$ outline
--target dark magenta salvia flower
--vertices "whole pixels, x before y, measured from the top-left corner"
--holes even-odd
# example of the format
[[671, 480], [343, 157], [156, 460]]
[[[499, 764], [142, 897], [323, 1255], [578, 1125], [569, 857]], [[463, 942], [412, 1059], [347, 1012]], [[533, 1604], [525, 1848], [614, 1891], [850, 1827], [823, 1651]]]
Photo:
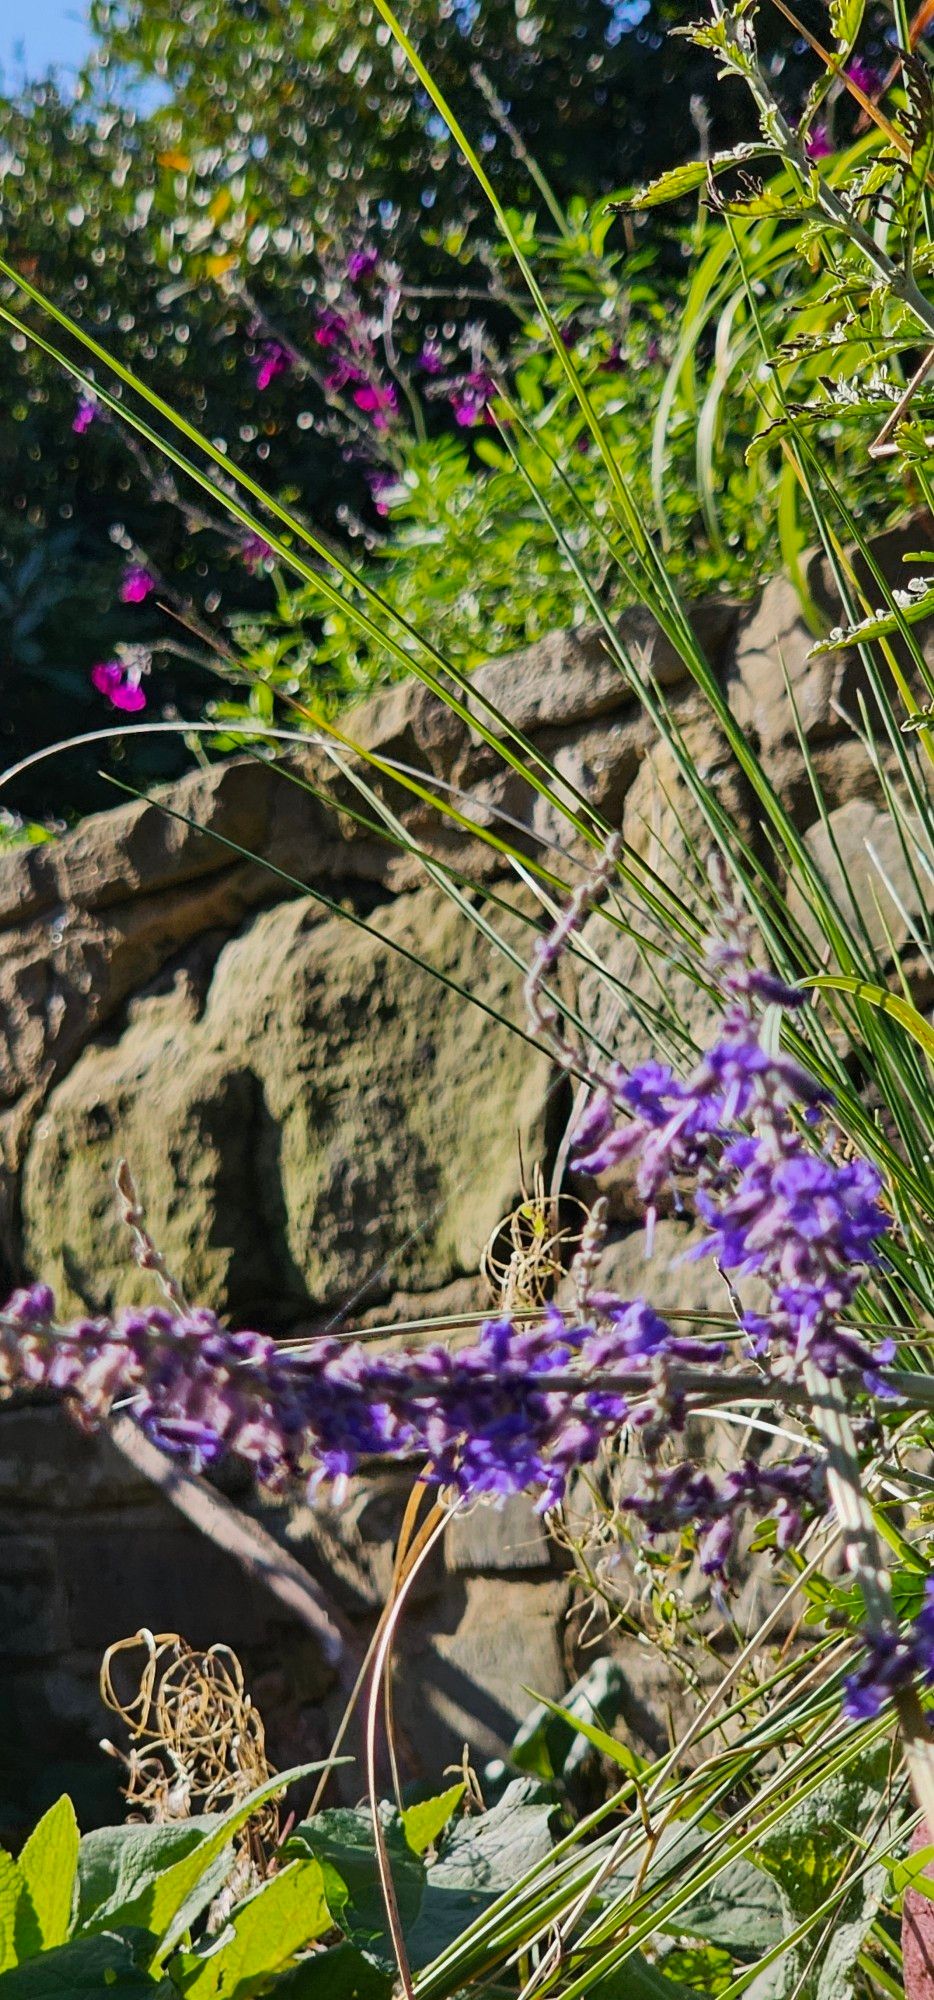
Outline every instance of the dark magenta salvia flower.
[[146, 705], [146, 697], [137, 671], [126, 666], [119, 659], [98, 663], [91, 668], [90, 679], [96, 690], [104, 695], [115, 709], [130, 713], [142, 711]]
[[426, 374], [430, 376], [436, 376], [442, 373], [444, 368], [444, 359], [442, 349], [437, 341], [429, 337], [424, 342], [416, 358], [416, 365]]
[[864, 57], [855, 56], [847, 66], [846, 74], [865, 95], [873, 97], [879, 92], [884, 81], [884, 71]]
[[81, 395], [77, 402], [71, 426], [74, 433], [81, 435], [87, 432], [100, 415], [99, 407], [95, 399], [85, 395]]
[[360, 411], [371, 419], [374, 429], [383, 430], [387, 428], [390, 420], [398, 408], [398, 396], [393, 382], [361, 381], [353, 391], [353, 402]]
[[240, 556], [244, 566], [254, 575], [266, 567], [273, 557], [273, 552], [269, 544], [257, 533], [249, 533], [244, 538], [240, 547]]
[[809, 159], [814, 162], [831, 156], [835, 150], [828, 126], [824, 121], [819, 121], [812, 126], [805, 139], [805, 151]]
[[398, 476], [387, 470], [379, 468], [368, 468], [365, 475], [375, 510], [381, 516], [387, 516], [390, 510], [389, 499], [390, 495], [400, 493], [401, 487]]
[[373, 245], [365, 245], [350, 252], [347, 258], [347, 273], [352, 282], [356, 283], [372, 274], [379, 262], [379, 252]]
[[142, 603], [157, 589], [157, 581], [154, 575], [144, 564], [132, 563], [127, 566], [121, 581], [119, 593], [121, 601], [125, 603]]
[[474, 369], [464, 376], [451, 393], [449, 400], [458, 426], [470, 429], [481, 422], [490, 422], [488, 405], [496, 390], [495, 381], [484, 369]]
[[292, 354], [282, 343], [275, 339], [269, 339], [262, 344], [253, 358], [256, 386], [261, 391], [265, 391], [276, 378], [290, 373], [295, 363]]

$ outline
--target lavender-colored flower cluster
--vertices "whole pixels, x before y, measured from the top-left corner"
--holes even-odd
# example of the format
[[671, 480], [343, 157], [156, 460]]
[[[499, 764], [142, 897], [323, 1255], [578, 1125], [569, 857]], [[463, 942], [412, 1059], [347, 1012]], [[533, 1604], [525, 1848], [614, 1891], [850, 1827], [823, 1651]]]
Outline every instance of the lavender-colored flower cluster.
[[570, 1469], [594, 1458], [602, 1442], [625, 1421], [629, 1410], [622, 1395], [587, 1386], [589, 1376], [616, 1363], [635, 1370], [635, 1386], [651, 1391], [656, 1360], [666, 1349], [668, 1328], [643, 1302], [617, 1303], [614, 1322], [600, 1331], [589, 1325], [572, 1325], [553, 1307], [538, 1324], [523, 1327], [506, 1318], [488, 1320], [474, 1345], [453, 1353], [434, 1345], [412, 1352], [379, 1353], [362, 1345], [323, 1337], [295, 1352], [256, 1332], [229, 1332], [206, 1310], [176, 1316], [162, 1306], [59, 1327], [48, 1287], [17, 1292], [0, 1315], [0, 1380], [9, 1387], [47, 1388], [63, 1396], [78, 1419], [93, 1426], [117, 1406], [125, 1407], [157, 1445], [201, 1467], [232, 1451], [252, 1463], [260, 1479], [272, 1486], [346, 1476], [364, 1457], [419, 1457], [428, 1464], [428, 1476], [468, 1497], [540, 1489], [543, 1508], [561, 1499]]
[[841, 1323], [867, 1269], [882, 1262], [881, 1242], [891, 1223], [881, 1203], [881, 1178], [869, 1161], [837, 1161], [806, 1132], [830, 1097], [807, 1071], [766, 1039], [767, 1010], [799, 1009], [803, 995], [747, 964], [743, 942], [719, 944], [708, 960], [727, 1001], [720, 1036], [688, 1077], [680, 1080], [667, 1066], [651, 1060], [628, 1073], [614, 1068], [602, 1081], [575, 1135], [577, 1168], [594, 1174], [631, 1159], [651, 1230], [658, 1201], [666, 1187], [680, 1200], [687, 1183], [707, 1238], [690, 1254], [714, 1256], [722, 1270], [739, 1280], [754, 1275], [767, 1284], [770, 1296], [765, 1312], [745, 1314], [743, 1324], [755, 1355], [781, 1355], [785, 1373], [809, 1359], [827, 1375], [857, 1369], [878, 1389], [878, 1368], [892, 1358], [891, 1342], [870, 1349]]
[[922, 1609], [904, 1634], [893, 1625], [864, 1632], [865, 1656], [859, 1667], [845, 1681], [844, 1709], [853, 1720], [873, 1719], [891, 1697], [918, 1679], [929, 1685], [934, 1684], [934, 1578], [926, 1582]]
[[707, 1473], [697, 1469], [689, 1462], [683, 1462], [670, 1471], [651, 1475], [644, 1493], [625, 1499], [623, 1506], [638, 1517], [651, 1535], [678, 1532], [691, 1523], [696, 1527], [701, 1570], [706, 1574], [721, 1576], [734, 1544], [738, 1512], [751, 1506], [763, 1514], [775, 1505], [776, 1545], [781, 1551], [794, 1545], [802, 1530], [805, 1506], [811, 1510], [826, 1502], [826, 1480], [823, 1460], [803, 1452], [786, 1464], [764, 1467], [749, 1459], [717, 1484]]

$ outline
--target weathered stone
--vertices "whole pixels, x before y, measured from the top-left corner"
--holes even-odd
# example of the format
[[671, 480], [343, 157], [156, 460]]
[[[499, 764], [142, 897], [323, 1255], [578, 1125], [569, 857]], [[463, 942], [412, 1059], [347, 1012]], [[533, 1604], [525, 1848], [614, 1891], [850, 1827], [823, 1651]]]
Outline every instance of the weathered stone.
[[[643, 1296], [663, 1315], [687, 1314], [690, 1321], [678, 1329], [687, 1333], [703, 1330], [708, 1314], [715, 1324], [732, 1314], [726, 1285], [711, 1258], [691, 1258], [690, 1254], [702, 1240], [701, 1232], [689, 1220], [662, 1219], [655, 1224], [651, 1256], [646, 1256], [646, 1235], [641, 1227], [607, 1244], [599, 1263], [597, 1283], [627, 1299]], [[762, 1295], [757, 1285], [744, 1282], [742, 1289], [744, 1303], [754, 1310]]]
[[[310, 1505], [290, 1508], [286, 1533], [289, 1545], [315, 1576], [325, 1582], [343, 1608], [354, 1615], [381, 1610], [389, 1595], [393, 1578], [395, 1555], [417, 1468], [372, 1469], [351, 1479], [338, 1505], [324, 1488]], [[412, 1587], [411, 1600], [415, 1604], [436, 1595], [443, 1577], [443, 1558], [440, 1543], [433, 1557], [423, 1565]]]
[[32, 1535], [12, 1537], [4, 1533], [0, 1537], [0, 1657], [41, 1659], [54, 1656], [61, 1646], [67, 1629], [64, 1618], [60, 1591], [56, 1589], [56, 1575], [53, 1544], [47, 1537]]
[[[482, 704], [472, 692], [468, 703], [494, 734], [501, 734], [504, 726], [488, 713], [485, 702], [501, 712], [513, 727], [532, 737], [545, 730], [589, 721], [632, 703], [632, 688], [608, 649], [601, 626], [583, 626], [566, 633], [550, 633], [522, 651], [484, 664], [472, 676], [472, 686], [483, 699]], [[615, 621], [618, 638], [632, 657], [634, 673], [648, 671], [657, 685], [668, 688], [686, 680], [689, 672], [679, 654], [648, 612], [634, 607]], [[714, 664], [718, 664], [735, 625], [736, 611], [726, 600], [714, 600], [692, 608], [692, 625]]]
[[238, 1646], [255, 1647], [278, 1632], [295, 1630], [288, 1614], [259, 1582], [246, 1575], [237, 1562], [163, 1506], [159, 1519], [150, 1508], [99, 1518], [91, 1531], [79, 1521], [69, 1530], [64, 1524], [56, 1532], [56, 1553], [61, 1585], [67, 1597], [68, 1629], [72, 1646], [100, 1657], [111, 1641], [143, 1627], [158, 1631], [180, 1631], [193, 1646], [206, 1647], [236, 1631]]
[[452, 1745], [468, 1744], [476, 1759], [500, 1755], [531, 1705], [530, 1695], [559, 1699], [568, 1685], [561, 1634], [570, 1596], [566, 1584], [558, 1580], [538, 1582], [511, 1580], [507, 1588], [502, 1578], [472, 1576], [463, 1580], [462, 1590], [442, 1607], [431, 1604], [423, 1618], [403, 1624], [398, 1654], [393, 1711], [407, 1754], [406, 1765], [427, 1776], [450, 1761]]
[[449, 1571], [468, 1574], [508, 1574], [553, 1569], [555, 1551], [533, 1502], [523, 1494], [508, 1498], [500, 1507], [480, 1504], [452, 1518], [446, 1541], [446, 1561]]
[[70, 1421], [60, 1407], [0, 1407], [0, 1510], [22, 1510], [32, 1518], [39, 1509], [63, 1514], [98, 1507], [124, 1507], [147, 1501], [154, 1491], [104, 1434], [87, 1434]]
[[517, 1017], [516, 978], [503, 959], [479, 954], [473, 932], [442, 894], [428, 889], [381, 912], [379, 939], [298, 900], [259, 917], [220, 953], [200, 1019], [177, 991], [141, 1002], [117, 1043], [93, 1041], [51, 1096], [33, 1135], [23, 1179], [23, 1227], [27, 1258], [69, 1302], [100, 1309], [116, 1297], [141, 1298], [147, 1281], [133, 1269], [111, 1189], [117, 1159], [128, 1157], [147, 1203], [153, 1232], [192, 1296], [238, 1314], [266, 1313], [286, 1318], [354, 1296], [363, 1305], [404, 1288], [423, 1291], [475, 1270], [485, 1240], [518, 1191], [518, 1161], [543, 1154], [551, 1077], [547, 1061], [392, 948], [417, 953], [498, 1010]]
[[[891, 814], [868, 800], [854, 799], [811, 827], [805, 837], [810, 852], [836, 903], [857, 936], [863, 931], [883, 961], [891, 959], [891, 945], [897, 950], [909, 942], [912, 928], [923, 920], [930, 905], [934, 875], [934, 852], [921, 824], [914, 819], [903, 823], [900, 831]], [[792, 879], [788, 886], [789, 909], [819, 953], [824, 948], [824, 936], [799, 885]]]

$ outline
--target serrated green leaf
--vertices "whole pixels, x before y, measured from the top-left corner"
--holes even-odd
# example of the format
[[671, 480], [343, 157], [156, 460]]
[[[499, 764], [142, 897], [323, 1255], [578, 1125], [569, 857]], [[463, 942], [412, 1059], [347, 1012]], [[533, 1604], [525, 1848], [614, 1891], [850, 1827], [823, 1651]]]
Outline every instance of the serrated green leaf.
[[36, 1915], [41, 1947], [47, 1951], [64, 1943], [69, 1933], [77, 1872], [80, 1837], [72, 1801], [64, 1794], [44, 1815], [27, 1841], [19, 1858], [19, 1867]]
[[247, 2000], [301, 1949], [333, 1927], [325, 1895], [323, 1870], [317, 1860], [297, 1860], [273, 1877], [231, 1914], [232, 1935], [224, 1934], [224, 1941], [208, 1955], [188, 1954], [172, 1964], [172, 1976], [183, 1993], [195, 2000]]
[[865, 9], [865, 0], [831, 0], [830, 11], [830, 23], [832, 35], [838, 47], [846, 56], [850, 54], [859, 34]]
[[752, 142], [740, 145], [731, 151], [715, 154], [708, 160], [696, 160], [687, 162], [667, 171], [633, 194], [629, 205], [634, 209], [643, 210], [681, 198], [705, 185], [709, 175], [721, 172], [732, 166], [742, 165], [752, 159], [770, 156], [770, 149], [760, 143]]
[[929, 587], [910, 596], [905, 592], [897, 613], [882, 609], [847, 628], [839, 628], [826, 639], [809, 648], [808, 658], [815, 658], [853, 646], [893, 635], [899, 632], [903, 623], [909, 626], [934, 616], [934, 588], [929, 577], [923, 580]]
[[401, 1819], [407, 1842], [414, 1853], [421, 1855], [434, 1845], [463, 1798], [466, 1787], [462, 1781], [441, 1794], [403, 1809]]

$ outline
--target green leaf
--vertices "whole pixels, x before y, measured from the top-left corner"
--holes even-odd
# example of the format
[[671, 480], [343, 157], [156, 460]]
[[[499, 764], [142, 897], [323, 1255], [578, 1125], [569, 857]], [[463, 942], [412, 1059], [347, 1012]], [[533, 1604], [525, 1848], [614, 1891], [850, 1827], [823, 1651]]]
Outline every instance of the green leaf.
[[647, 1961], [641, 1952], [635, 1950], [613, 1973], [593, 1986], [587, 2000], [692, 2000], [691, 1989]]
[[47, 1950], [65, 1943], [70, 1928], [79, 1854], [79, 1832], [72, 1801], [64, 1794], [44, 1815], [29, 1838], [19, 1858], [19, 1867], [35, 1911], [42, 1948]]
[[[627, 1745], [584, 1717], [576, 1714], [569, 1708], [543, 1697], [541, 1704], [550, 1714], [570, 1727], [574, 1733], [583, 1737], [597, 1750], [630, 1775], [639, 1776], [648, 1766], [648, 1761], [640, 1756]], [[512, 1759], [521, 1768], [538, 1768], [525, 1761], [532, 1751], [520, 1742], [517, 1756], [514, 1748]], [[550, 1775], [544, 1770], [539, 1770], [539, 1775]]]
[[[287, 1840], [285, 1854], [311, 1855], [323, 1865], [325, 1894], [332, 1919], [355, 1945], [385, 1956], [388, 1964], [394, 1962], [378, 1868], [373, 1826], [368, 1812], [336, 1807], [300, 1824]], [[425, 1883], [425, 1868], [408, 1843], [400, 1817], [387, 1810], [382, 1825], [403, 1931], [415, 1923], [421, 1906]]]
[[588, 1745], [624, 1768], [639, 1772], [644, 1763], [608, 1733], [606, 1725], [616, 1720], [626, 1699], [626, 1680], [617, 1662], [609, 1659], [594, 1662], [570, 1690], [562, 1705], [540, 1697], [514, 1738], [509, 1751], [509, 1762], [519, 1769], [549, 1780], [558, 1772], [569, 1782], [588, 1755]]
[[[258, 1806], [293, 1782], [322, 1768], [314, 1763], [274, 1776], [222, 1816], [207, 1816], [175, 1826], [104, 1829], [82, 1841], [79, 1856], [79, 1924], [82, 1930], [97, 1930], [115, 1922], [147, 1931], [159, 1940], [159, 1956], [165, 1956], [220, 1887], [228, 1871], [230, 1842]], [[97, 1900], [106, 1884], [105, 1901]]]
[[277, 1980], [273, 1989], [275, 2000], [389, 2000], [395, 1981], [392, 1973], [376, 1965], [353, 1945], [345, 1942], [335, 1948], [310, 1957]]
[[166, 1870], [201, 1845], [217, 1822], [216, 1814], [179, 1822], [155, 1825], [133, 1824], [97, 1829], [81, 1838], [78, 1857], [78, 1891], [76, 1930], [106, 1929], [115, 1916], [137, 1900]]
[[758, 157], [768, 157], [770, 149], [760, 143], [752, 142], [737, 146], [733, 151], [713, 155], [709, 160], [690, 161], [667, 171], [643, 188], [634, 193], [629, 204], [634, 209], [643, 210], [681, 198], [705, 185], [709, 175]]
[[479, 1818], [459, 1821], [446, 1835], [439, 1858], [429, 1870], [421, 1911], [406, 1940], [411, 1963], [418, 1970], [450, 1945], [475, 1918], [532, 1866], [546, 1859], [552, 1848], [551, 1823], [555, 1809], [552, 1802], [540, 1803], [540, 1787], [525, 1779], [510, 1784], [496, 1808]]
[[465, 1786], [462, 1781], [441, 1794], [403, 1809], [401, 1819], [407, 1842], [414, 1853], [421, 1855], [428, 1849], [433, 1847], [464, 1796]]
[[897, 1895], [909, 1889], [916, 1891], [934, 1900], [934, 1879], [924, 1873], [934, 1861], [934, 1845], [929, 1845], [914, 1851], [907, 1860], [890, 1861], [886, 1864], [890, 1872], [892, 1889]]
[[173, 1989], [164, 1981], [155, 1984], [146, 1970], [137, 1964], [130, 1943], [122, 1937], [104, 1934], [75, 1940], [33, 1958], [0, 1977], [0, 2000], [84, 2000], [156, 2000], [169, 2000]]
[[17, 1863], [9, 1853], [0, 1848], [0, 1973], [16, 1964], [19, 1956], [17, 1945], [18, 1918], [21, 1911], [25, 1885]]
[[859, 34], [865, 9], [865, 0], [831, 0], [830, 13], [830, 25], [834, 40], [848, 57]]
[[886, 988], [851, 975], [822, 974], [812, 976], [801, 983], [820, 989], [850, 994], [899, 1022], [919, 1044], [934, 1061], [934, 1028], [919, 1011], [900, 995]]
[[231, 1914], [232, 1936], [225, 1931], [223, 1942], [208, 1955], [188, 1954], [173, 1963], [172, 1973], [183, 1993], [195, 2000], [246, 2000], [303, 1947], [333, 1927], [324, 1891], [324, 1875], [319, 1861], [296, 1861], [274, 1876]]
[[199, 1847], [180, 1860], [154, 1883], [123, 1915], [121, 1922], [137, 1924], [153, 1932], [160, 1940], [158, 1957], [164, 1958], [217, 1891], [211, 1864], [220, 1863], [232, 1839], [260, 1805], [292, 1783], [321, 1769], [319, 1763], [294, 1768], [270, 1779], [224, 1815]]

